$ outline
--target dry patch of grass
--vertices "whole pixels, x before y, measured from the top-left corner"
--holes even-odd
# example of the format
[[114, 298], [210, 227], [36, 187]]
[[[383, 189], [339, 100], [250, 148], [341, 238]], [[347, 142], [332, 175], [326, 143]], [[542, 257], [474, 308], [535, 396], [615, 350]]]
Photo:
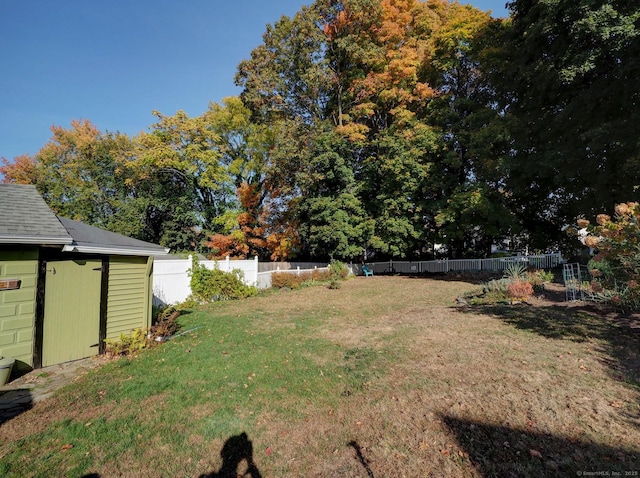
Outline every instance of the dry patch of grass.
[[[86, 382], [87, 403], [82, 414], [68, 410], [66, 403], [72, 395], [82, 408], [79, 389], [64, 393], [2, 425], [0, 434], [11, 439], [0, 444], [0, 457], [7, 463], [21, 463], [17, 441], [28, 446], [31, 460], [45, 460], [34, 445], [47, 425], [58, 427], [59, 420], [96, 420], [132, 428], [127, 451], [116, 458], [102, 453], [98, 459], [72, 463], [58, 456], [55, 469], [88, 470], [107, 476], [167, 476], [214, 477], [233, 472], [264, 476], [339, 477], [464, 476], [576, 476], [577, 472], [640, 470], [639, 331], [617, 320], [585, 310], [547, 304], [455, 309], [455, 298], [474, 286], [466, 283], [394, 277], [372, 277], [346, 281], [340, 289], [313, 288], [277, 292], [243, 301], [210, 306], [206, 322], [197, 314], [185, 317], [204, 328], [147, 355], [165, 381], [154, 393], [146, 392], [135, 372], [136, 360], [124, 368], [134, 379], [120, 380], [113, 371], [114, 388], [142, 398], [121, 400], [116, 393], [100, 397], [101, 381]], [[56, 434], [43, 442], [64, 444]], [[18, 476], [11, 468], [5, 468], [6, 476]]]

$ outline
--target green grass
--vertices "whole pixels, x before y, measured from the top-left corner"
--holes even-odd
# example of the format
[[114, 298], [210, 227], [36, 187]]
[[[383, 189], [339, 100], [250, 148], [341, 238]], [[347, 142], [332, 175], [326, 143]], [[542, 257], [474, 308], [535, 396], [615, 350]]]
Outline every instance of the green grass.
[[[44, 431], [16, 442], [5, 457], [12, 465], [5, 465], [4, 473], [9, 477], [18, 470], [40, 476], [42, 465], [47, 469], [66, 468], [69, 475], [76, 476], [89, 471], [95, 463], [89, 457], [105, 443], [110, 444], [97, 461], [99, 466], [116, 459], [127, 451], [134, 456], [144, 456], [145, 441], [135, 437], [150, 435], [170, 447], [173, 455], [189, 455], [194, 451], [186, 444], [193, 433], [207, 440], [221, 436], [229, 436], [260, 426], [257, 417], [272, 410], [285, 419], [300, 419], [309, 406], [333, 408], [341, 396], [358, 389], [372, 377], [371, 363], [380, 355], [374, 350], [353, 348], [346, 351], [330, 341], [310, 337], [309, 331], [332, 315], [331, 310], [289, 317], [291, 328], [256, 329], [254, 322], [266, 315], [258, 311], [241, 317], [226, 315], [222, 305], [207, 312], [195, 311], [181, 317], [182, 330], [196, 329], [133, 358], [124, 358], [104, 366], [81, 381], [62, 390], [57, 399], [72, 406], [99, 407], [108, 404], [117, 404], [117, 417], [109, 418], [98, 416], [87, 421], [69, 418], [54, 423]], [[42, 449], [52, 450], [40, 463], [30, 459]], [[164, 397], [149, 407], [145, 403], [155, 397]], [[74, 445], [58, 453], [65, 444]]]
[[[585, 463], [618, 470], [631, 465], [640, 448], [637, 368], [637, 335], [622, 335], [620, 326], [589, 313], [553, 307], [499, 306], [458, 310], [451, 307], [456, 296], [473, 288], [472, 284], [404, 278], [372, 278], [345, 282], [339, 291], [321, 287], [271, 293], [241, 301], [216, 304], [179, 317], [184, 334], [137, 356], [109, 362], [56, 393], [53, 397], [1, 426], [0, 475], [9, 477], [82, 476], [94, 472], [106, 477], [193, 477], [221, 470], [225, 463], [221, 455], [228, 445], [243, 446], [247, 434], [253, 448], [239, 457], [250, 458], [264, 476], [378, 476], [415, 476], [415, 469], [452, 476], [505, 476], [520, 469], [542, 477], [554, 470], [577, 470], [573, 455], [582, 455]], [[485, 441], [513, 442], [509, 453], [490, 448]], [[541, 450], [547, 461], [530, 460], [529, 449]], [[519, 455], [526, 462], [504, 465]], [[240, 459], [238, 474], [249, 465]], [[619, 453], [626, 457], [626, 463], [615, 462]]]

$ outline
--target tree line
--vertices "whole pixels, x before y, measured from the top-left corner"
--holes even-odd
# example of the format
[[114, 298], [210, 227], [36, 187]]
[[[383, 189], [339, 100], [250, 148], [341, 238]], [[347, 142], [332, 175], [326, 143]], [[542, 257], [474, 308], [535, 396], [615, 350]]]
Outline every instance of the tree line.
[[35, 154], [2, 161], [3, 181], [35, 184], [51, 208], [60, 215], [178, 250], [200, 251], [213, 256], [361, 260], [366, 257], [429, 258], [441, 252], [453, 258], [489, 255], [492, 245], [508, 239], [512, 245], [538, 250], [569, 240], [562, 230], [578, 218], [612, 211], [616, 203], [638, 200], [640, 123], [640, 5], [624, 0], [515, 0], [507, 4], [511, 17], [499, 20], [472, 6], [444, 0], [318, 0], [266, 27], [262, 42], [238, 66], [235, 81], [242, 94], [210, 104], [206, 112], [194, 118], [181, 111], [170, 117], [155, 111], [156, 123], [138, 136], [99, 131], [89, 120], [73, 121], [70, 128], [52, 126], [52, 139]]

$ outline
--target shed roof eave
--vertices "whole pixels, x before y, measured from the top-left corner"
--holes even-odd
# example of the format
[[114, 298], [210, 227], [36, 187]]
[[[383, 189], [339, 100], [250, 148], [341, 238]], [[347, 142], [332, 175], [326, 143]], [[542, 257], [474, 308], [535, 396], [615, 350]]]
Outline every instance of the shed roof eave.
[[72, 237], [53, 237], [31, 236], [6, 236], [0, 235], [0, 244], [34, 245], [59, 245], [64, 246], [72, 243]]
[[75, 244], [68, 244], [63, 247], [63, 252], [74, 252], [88, 254], [116, 255], [131, 256], [147, 256], [166, 255], [169, 253], [169, 249], [165, 248], [159, 249], [132, 248], [122, 247], [123, 248], [106, 246], [94, 246]]

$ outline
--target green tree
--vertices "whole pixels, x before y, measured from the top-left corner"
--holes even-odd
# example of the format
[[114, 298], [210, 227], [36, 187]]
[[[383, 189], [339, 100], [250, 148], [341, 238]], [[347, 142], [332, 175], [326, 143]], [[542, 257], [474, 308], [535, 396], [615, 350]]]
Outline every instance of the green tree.
[[229, 207], [229, 197], [233, 202], [233, 192], [228, 189], [225, 171], [220, 162], [220, 154], [216, 147], [219, 137], [209, 125], [210, 110], [198, 117], [189, 117], [183, 110], [170, 117], [156, 111], [154, 115], [159, 119], [151, 128], [151, 133], [141, 133], [136, 139], [135, 159], [127, 165], [137, 179], [138, 188], [149, 193], [146, 197], [153, 198], [153, 202], [147, 204], [146, 221], [150, 233], [159, 240], [161, 244], [179, 250], [199, 249], [204, 230]]
[[34, 184], [48, 204], [56, 214], [137, 238], [144, 239], [144, 219], [133, 184], [133, 177], [125, 166], [132, 156], [133, 144], [128, 136], [118, 133], [103, 133], [87, 120], [79, 121], [73, 120], [69, 129], [58, 126], [52, 126], [52, 138], [32, 157], [26, 156], [18, 157], [12, 164], [5, 160], [2, 169], [6, 182]]
[[235, 192], [236, 201], [230, 204], [225, 212], [214, 219], [208, 229], [213, 233], [206, 245], [211, 248], [214, 256], [218, 257], [231, 256], [244, 258], [256, 255], [264, 258], [268, 256], [266, 219], [269, 214], [270, 185], [267, 181], [267, 170], [271, 163], [271, 153], [274, 142], [274, 129], [251, 121], [251, 113], [237, 96], [223, 99], [223, 104], [209, 104], [208, 125], [218, 138], [214, 146], [220, 157], [220, 162], [228, 182], [227, 189]]
[[521, 210], [521, 220], [529, 232], [544, 231], [543, 241], [549, 241], [549, 233], [559, 234], [560, 228], [582, 214], [590, 216], [600, 211], [612, 211], [615, 203], [638, 197], [637, 181], [640, 117], [640, 86], [636, 80], [640, 74], [640, 4], [619, 0], [558, 0], [552, 1], [516, 0], [509, 3], [513, 20], [506, 24], [497, 40], [503, 47], [498, 51], [501, 68], [495, 70], [494, 84], [501, 92], [502, 104], [507, 114], [513, 142], [511, 152], [509, 188]]
[[434, 35], [435, 50], [432, 60], [426, 67], [430, 82], [439, 93], [430, 103], [427, 116], [429, 122], [441, 130], [441, 150], [433, 167], [431, 184], [434, 201], [431, 208], [440, 242], [446, 245], [453, 257], [488, 255], [495, 241], [514, 234], [516, 225], [504, 184], [504, 155], [510, 146], [503, 119], [495, 106], [495, 94], [483, 69], [483, 59], [489, 46], [483, 37], [495, 22], [487, 14], [471, 7], [453, 4], [446, 8], [442, 27]]
[[319, 259], [351, 260], [361, 256], [368, 245], [373, 231], [373, 221], [368, 219], [360, 201], [356, 194], [356, 184], [350, 159], [348, 142], [330, 129], [312, 135], [313, 142], [308, 152], [309, 156], [304, 163], [305, 167], [299, 170], [297, 179], [300, 189], [300, 196], [289, 202], [290, 206], [295, 212], [299, 221], [299, 235], [302, 246], [303, 254]]
[[331, 91], [332, 77], [326, 66], [324, 54], [325, 37], [320, 27], [322, 22], [318, 4], [307, 7], [305, 6], [292, 18], [284, 16], [273, 25], [267, 25], [262, 44], [252, 50], [250, 59], [239, 64], [235, 80], [237, 85], [243, 88], [241, 97], [245, 105], [250, 109], [256, 120], [269, 123], [281, 118], [289, 118], [299, 122], [311, 124], [318, 118], [322, 117]]
[[[265, 42], [253, 51], [251, 58], [240, 65], [236, 80], [243, 89], [241, 96], [251, 111], [255, 120], [278, 130], [267, 175], [278, 202], [284, 206], [275, 212], [281, 223], [286, 220], [300, 231], [301, 249], [307, 248], [320, 207], [357, 205], [352, 214], [375, 227], [374, 235], [366, 242], [371, 251], [396, 258], [425, 253], [462, 219], [471, 220], [462, 239], [476, 238], [478, 228], [488, 231], [481, 237], [486, 243], [510, 227], [498, 165], [498, 148], [485, 144], [491, 139], [480, 132], [496, 115], [487, 96], [482, 97], [477, 64], [470, 56], [472, 38], [490, 20], [487, 14], [443, 0], [424, 2], [416, 0], [319, 0], [290, 19], [286, 17], [266, 29]], [[354, 181], [346, 190], [356, 201], [328, 202], [327, 196], [337, 200], [339, 192], [328, 194], [320, 188], [309, 188], [306, 182], [312, 176], [324, 186], [327, 180], [324, 160], [330, 153], [334, 164], [344, 164]], [[482, 201], [475, 201], [479, 210], [490, 203], [489, 214], [455, 214], [451, 204], [471, 193], [483, 195]], [[327, 123], [333, 125], [332, 146], [326, 147]]]

